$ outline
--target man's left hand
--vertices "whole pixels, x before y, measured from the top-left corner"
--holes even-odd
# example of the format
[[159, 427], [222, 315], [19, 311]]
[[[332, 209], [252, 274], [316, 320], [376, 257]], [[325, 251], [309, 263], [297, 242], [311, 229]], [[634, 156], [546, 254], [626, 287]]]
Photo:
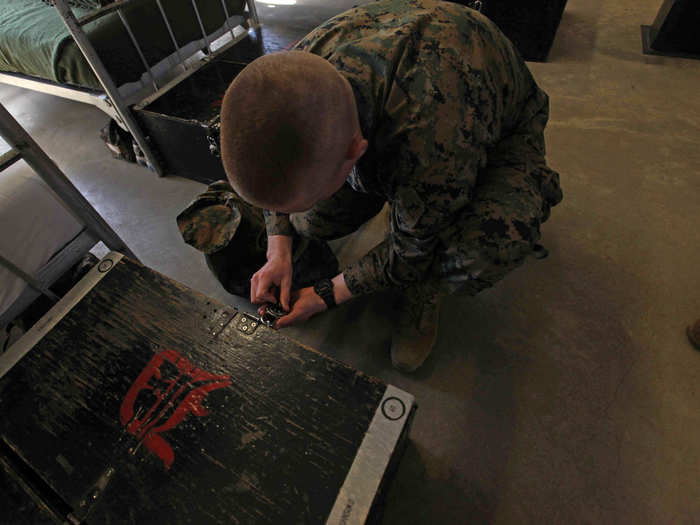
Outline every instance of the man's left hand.
[[276, 321], [275, 328], [282, 328], [305, 321], [316, 314], [327, 310], [327, 306], [321, 297], [314, 291], [313, 287], [307, 287], [292, 292], [291, 301], [291, 311], [286, 315]]

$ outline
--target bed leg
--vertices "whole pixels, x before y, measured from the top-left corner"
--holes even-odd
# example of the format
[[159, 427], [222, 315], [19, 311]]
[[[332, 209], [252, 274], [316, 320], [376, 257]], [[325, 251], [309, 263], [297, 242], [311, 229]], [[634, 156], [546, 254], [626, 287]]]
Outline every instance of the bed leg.
[[117, 87], [75, 16], [65, 0], [54, 0], [55, 7], [62, 18], [73, 38], [100, 82], [119, 116], [146, 157], [151, 167], [160, 177], [166, 174], [158, 158], [128, 106], [121, 95]]

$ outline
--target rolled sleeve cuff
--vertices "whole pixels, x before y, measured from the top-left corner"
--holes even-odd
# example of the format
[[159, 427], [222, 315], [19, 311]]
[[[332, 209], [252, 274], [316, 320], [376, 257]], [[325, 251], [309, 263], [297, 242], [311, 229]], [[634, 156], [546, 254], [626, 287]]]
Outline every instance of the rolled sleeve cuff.
[[353, 297], [370, 294], [374, 292], [379, 291], [387, 287], [387, 286], [382, 283], [371, 275], [366, 273], [364, 269], [357, 263], [347, 266], [343, 271], [344, 280]]
[[391, 283], [385, 274], [386, 262], [388, 259], [388, 248], [385, 243], [381, 243], [367, 254], [357, 261], [347, 266], [342, 272], [347, 286], [353, 296], [365, 295], [391, 287]]
[[271, 211], [267, 210], [263, 210], [267, 234], [268, 236], [277, 235], [294, 236], [295, 231], [290, 221], [288, 214]]

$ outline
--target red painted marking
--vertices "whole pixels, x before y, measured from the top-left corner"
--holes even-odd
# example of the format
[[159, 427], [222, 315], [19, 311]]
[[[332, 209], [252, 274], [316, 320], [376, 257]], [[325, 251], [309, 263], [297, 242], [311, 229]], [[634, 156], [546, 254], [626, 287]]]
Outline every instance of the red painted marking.
[[[174, 350], [165, 350], [155, 355], [139, 375], [129, 389], [120, 407], [120, 421], [127, 431], [143, 442], [147, 449], [158, 456], [163, 462], [167, 471], [174, 461], [174, 453], [171, 446], [160, 434], [174, 428], [183, 421], [190, 413], [199, 417], [208, 415], [209, 411], [201, 404], [210, 391], [230, 386], [230, 378], [226, 375], [215, 375], [196, 367], [189, 361]], [[141, 418], [135, 417], [134, 406], [139, 395], [142, 391], [149, 391], [156, 401]], [[168, 377], [164, 368], [173, 364], [178, 374]], [[165, 421], [161, 422], [169, 410], [173, 411]]]

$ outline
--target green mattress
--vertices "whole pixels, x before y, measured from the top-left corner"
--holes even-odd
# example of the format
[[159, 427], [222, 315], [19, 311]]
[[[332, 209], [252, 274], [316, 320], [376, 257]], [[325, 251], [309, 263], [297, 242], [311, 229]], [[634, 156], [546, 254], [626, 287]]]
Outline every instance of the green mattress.
[[[0, 71], [21, 73], [61, 83], [100, 89], [100, 85], [82, 54], [70, 35], [57, 11], [40, 0], [2, 0], [0, 11]], [[138, 80], [144, 72], [144, 68], [136, 50], [116, 13], [111, 13], [83, 27], [117, 85]], [[151, 66], [175, 51], [155, 0], [142, 0], [128, 5], [122, 9], [148, 61]], [[179, 45], [183, 46], [202, 37], [191, 0], [161, 0]], [[196, 0], [207, 34], [223, 26], [225, 18], [221, 0]], [[242, 14], [246, 0], [226, 0], [229, 15]], [[74, 8], [74, 13], [79, 17], [90, 12], [86, 9]]]

